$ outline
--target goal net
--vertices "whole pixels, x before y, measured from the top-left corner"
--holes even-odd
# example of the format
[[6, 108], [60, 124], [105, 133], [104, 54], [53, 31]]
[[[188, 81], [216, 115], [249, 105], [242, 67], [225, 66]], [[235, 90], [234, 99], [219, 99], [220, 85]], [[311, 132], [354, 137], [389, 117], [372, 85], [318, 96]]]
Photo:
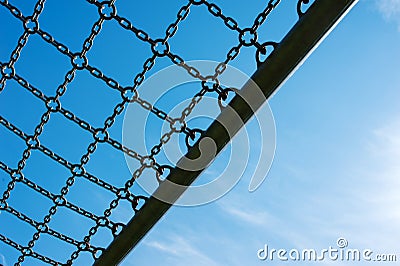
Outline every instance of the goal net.
[[[0, 264], [9, 265], [117, 265], [182, 195], [256, 112], [293, 72], [356, 1], [352, 0], [244, 1], [191, 0], [187, 1], [119, 1], [77, 0], [70, 1], [44, 0], [34, 1], [0, 0], [0, 179]], [[212, 109], [214, 113], [206, 120], [193, 119], [195, 112], [205, 112]], [[255, 190], [265, 174], [249, 185]]]

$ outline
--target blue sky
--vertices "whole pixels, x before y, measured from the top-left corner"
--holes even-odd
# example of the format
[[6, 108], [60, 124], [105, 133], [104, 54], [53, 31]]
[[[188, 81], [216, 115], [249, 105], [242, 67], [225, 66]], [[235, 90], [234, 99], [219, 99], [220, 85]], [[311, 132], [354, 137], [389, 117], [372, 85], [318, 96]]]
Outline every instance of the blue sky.
[[[193, 208], [174, 207], [123, 263], [127, 265], [145, 264], [152, 265], [160, 263], [171, 265], [262, 265], [269, 262], [257, 260], [256, 252], [266, 244], [275, 248], [311, 248], [320, 249], [335, 245], [337, 238], [345, 237], [352, 248], [370, 248], [377, 252], [399, 254], [397, 242], [400, 218], [398, 209], [399, 169], [397, 162], [399, 153], [399, 77], [396, 73], [399, 68], [399, 1], [361, 1], [309, 58], [305, 63], [269, 102], [273, 111], [277, 128], [277, 145], [274, 163], [265, 183], [254, 193], [247, 192], [248, 179], [244, 178], [238, 186], [223, 198], [209, 205]], [[350, 263], [335, 262], [330, 265], [350, 265]], [[274, 262], [274, 265], [287, 265], [291, 263]], [[297, 262], [292, 265], [308, 265], [308, 263]]]
[[[266, 244], [275, 248], [311, 248], [320, 249], [335, 245], [337, 238], [345, 237], [352, 248], [369, 248], [379, 253], [400, 254], [397, 243], [400, 220], [399, 204], [400, 170], [397, 162], [400, 155], [399, 69], [400, 55], [397, 48], [400, 41], [400, 0], [362, 0], [358, 4], [269, 102], [275, 118], [277, 139], [275, 159], [267, 179], [257, 191], [249, 193], [247, 189], [251, 178], [245, 175], [234, 189], [217, 201], [197, 207], [173, 207], [125, 260], [121, 265], [263, 265], [269, 262], [257, 260], [257, 251]], [[150, 47], [119, 27], [116, 22], [106, 22], [92, 49], [88, 54], [89, 64], [96, 66], [124, 86], [131, 85], [133, 76], [140, 70], [145, 59], [151, 55]], [[237, 42], [237, 36], [225, 28], [221, 22], [209, 16], [204, 9], [195, 7], [170, 42], [171, 48], [187, 60], [223, 60], [228, 49]], [[83, 1], [64, 2], [49, 0], [39, 20], [40, 26], [73, 51], [78, 51], [97, 17], [97, 9]], [[17, 73], [48, 95], [52, 95], [70, 66], [69, 60], [33, 34], [15, 67]], [[62, 106], [91, 123], [95, 128], [100, 127], [120, 97], [105, 84], [94, 78], [86, 71], [80, 71], [61, 100]], [[53, 114], [39, 142], [72, 162], [78, 162], [92, 137], [59, 114]], [[6, 88], [0, 95], [0, 113], [30, 135], [45, 109], [44, 105], [14, 82], [8, 81]], [[163, 36], [166, 25], [175, 19], [177, 9], [187, 1], [177, 1], [167, 5], [161, 1], [156, 5], [117, 0], [118, 13], [128, 18], [155, 38]], [[106, 145], [100, 145], [85, 169], [120, 187], [130, 173], [123, 156]], [[68, 170], [50, 160], [38, 151], [33, 151], [23, 174], [57, 194], [69, 174]], [[68, 200], [100, 215], [114, 196], [79, 178], [68, 196]], [[36, 220], [42, 220], [51, 203], [18, 184], [9, 203]], [[0, 11], [0, 31], [0, 62], [6, 63], [24, 27], [1, 6]], [[280, 18], [279, 11], [260, 30], [259, 40], [280, 40], [293, 22], [292, 3], [283, 0]], [[49, 225], [53, 228], [81, 240], [93, 223], [61, 209]], [[239, 1], [215, 1], [243, 27], [251, 24], [253, 18], [265, 5], [258, 1], [250, 1], [243, 9]], [[4, 128], [0, 128], [0, 160], [15, 168], [25, 144]], [[0, 215], [0, 233], [8, 235], [25, 246], [35, 230], [3, 211]], [[36, 244], [36, 250], [66, 260], [66, 251], [73, 252], [73, 248], [45, 238]], [[232, 65], [251, 76], [255, 69], [253, 47], [243, 50]], [[0, 263], [12, 265], [18, 256], [16, 252], [0, 242]], [[115, 220], [127, 222], [133, 213], [128, 203], [122, 203], [111, 217]], [[31, 14], [35, 1], [10, 1], [25, 14]], [[122, 115], [109, 132], [113, 138], [122, 140]], [[100, 230], [93, 243], [104, 246], [111, 238], [108, 232]], [[162, 57], [150, 72], [149, 77], [172, 62]], [[4, 190], [10, 176], [0, 171], [0, 189]], [[200, 177], [199, 181], [211, 179], [217, 165]], [[90, 258], [84, 255], [77, 265], [85, 265]], [[247, 129], [257, 135], [253, 120]], [[24, 265], [38, 265], [36, 260], [28, 259]], [[320, 265], [350, 265], [326, 262]], [[300, 261], [292, 265], [309, 265]], [[162, 107], [172, 109], [173, 103]], [[290, 264], [274, 262], [274, 265]]]

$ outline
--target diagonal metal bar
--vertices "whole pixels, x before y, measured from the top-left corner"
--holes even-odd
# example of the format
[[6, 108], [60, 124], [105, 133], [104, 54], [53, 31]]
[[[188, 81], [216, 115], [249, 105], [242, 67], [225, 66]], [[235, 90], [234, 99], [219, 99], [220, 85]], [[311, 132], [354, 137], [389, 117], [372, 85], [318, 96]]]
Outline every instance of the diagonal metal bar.
[[[203, 170], [193, 171], [183, 170], [186, 158], [195, 159], [205, 155], [199, 153], [199, 144], [203, 138], [210, 138], [215, 142], [218, 154], [231, 139], [252, 116], [280, 87], [296, 70], [303, 62], [358, 1], [359, 0], [316, 0], [275, 49], [266, 62], [260, 65], [257, 71], [253, 74], [252, 79], [262, 91], [264, 100], [254, 95], [254, 87], [250, 81], [240, 90], [240, 94], [234, 97], [229, 104], [230, 108], [226, 108], [210, 126], [200, 139], [177, 164], [166, 179], [172, 182], [181, 185], [181, 189], [172, 188], [169, 182], [163, 182], [150, 198], [103, 253], [94, 265], [99, 266], [117, 265], [139, 242], [146, 234], [159, 220], [185, 191], [185, 187], [190, 186]], [[226, 125], [232, 125], [232, 130], [229, 135], [226, 129]], [[239, 115], [240, 119], [232, 117], [232, 110]], [[160, 197], [167, 199], [168, 203], [158, 200]], [[212, 161], [215, 157], [209, 157], [208, 161]]]

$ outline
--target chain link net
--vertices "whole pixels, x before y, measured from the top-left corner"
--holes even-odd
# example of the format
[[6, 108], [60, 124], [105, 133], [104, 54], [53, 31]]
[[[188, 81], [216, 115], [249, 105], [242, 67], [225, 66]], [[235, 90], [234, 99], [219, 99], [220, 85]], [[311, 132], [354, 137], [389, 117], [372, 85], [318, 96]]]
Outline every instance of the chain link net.
[[[14, 265], [21, 265], [28, 259], [34, 259], [34, 265], [40, 262], [53, 265], [73, 265], [81, 254], [90, 254], [92, 262], [99, 257], [112, 238], [101, 246], [96, 245], [92, 240], [100, 230], [106, 230], [114, 237], [125, 227], [125, 223], [111, 215], [122, 202], [129, 204], [133, 211], [132, 215], [140, 209], [148, 197], [133, 192], [134, 183], [145, 171], [150, 170], [158, 177], [170, 166], [160, 164], [157, 157], [174, 134], [182, 134], [193, 140], [202, 129], [190, 128], [185, 121], [207, 93], [215, 95], [221, 102], [226, 100], [229, 92], [234, 92], [235, 88], [225, 88], [219, 84], [219, 78], [243, 48], [252, 47], [256, 49], [255, 57], [256, 67], [264, 61], [260, 58], [267, 53], [267, 48], [278, 45], [273, 41], [259, 42], [259, 29], [269, 16], [280, 4], [280, 0], [265, 1], [265, 8], [255, 16], [254, 23], [243, 29], [238, 21], [224, 13], [220, 6], [207, 0], [190, 0], [179, 8], [174, 21], [166, 27], [164, 36], [157, 38], [137, 26], [123, 15], [129, 11], [119, 9], [114, 1], [80, 0], [97, 12], [97, 20], [93, 21], [88, 35], [81, 46], [80, 51], [74, 51], [51, 34], [39, 23], [41, 14], [45, 12], [46, 0], [37, 1], [31, 15], [24, 14], [12, 1], [0, 0], [2, 14], [9, 14], [23, 26], [23, 32], [9, 58], [8, 62], [1, 62], [0, 94], [18, 87], [43, 104], [44, 110], [40, 117], [40, 122], [30, 131], [24, 130], [0, 112], [1, 140], [7, 131], [24, 143], [24, 151], [15, 166], [0, 160], [0, 170], [9, 178], [0, 200], [0, 218], [7, 215], [30, 227], [33, 233], [25, 243], [19, 243], [13, 238], [16, 229], [8, 225], [0, 224], [0, 252], [6, 246], [15, 250], [18, 255]], [[237, 35], [237, 42], [228, 49], [224, 60], [215, 67], [214, 73], [206, 75], [186, 62], [183, 57], [177, 54], [170, 41], [178, 33], [178, 28], [190, 15], [192, 9], [205, 9], [208, 16], [214, 17], [230, 31]], [[132, 38], [147, 45], [151, 51], [151, 55], [144, 62], [141, 70], [134, 76], [132, 85], [125, 86], [88, 61], [88, 53], [96, 43], [96, 39], [101, 33], [104, 25], [111, 21], [116, 22], [120, 28], [133, 34]], [[184, 108], [179, 117], [173, 117], [139, 95], [139, 89], [149, 71], [152, 70], [158, 58], [163, 58], [180, 67], [200, 82], [199, 90], [192, 98], [189, 105]], [[79, 72], [86, 72], [90, 77], [99, 81], [118, 97], [113, 110], [98, 128], [62, 105], [63, 97]], [[16, 66], [22, 52], [33, 37], [38, 38], [43, 46], [54, 48], [70, 62], [62, 82], [56, 86], [53, 94], [46, 93], [40, 88], [18, 73]], [[169, 131], [164, 133], [156, 145], [151, 148], [149, 154], [141, 154], [131, 147], [126, 147], [110, 133], [115, 121], [124, 111], [128, 104], [134, 104], [166, 123], [170, 124]], [[52, 149], [41, 138], [51, 118], [56, 115], [91, 136], [82, 155], [76, 160], [72, 160]], [[138, 167], [131, 176], [126, 176], [122, 185], [113, 183], [111, 178], [100, 178], [89, 170], [88, 163], [100, 145], [107, 145], [114, 150], [138, 161]], [[104, 210], [99, 214], [68, 198], [75, 183], [82, 180], [91, 183], [101, 191], [106, 190], [112, 199]], [[37, 160], [30, 159], [36, 153], [54, 162], [56, 167], [64, 168], [64, 177], [58, 175], [53, 178], [66, 180], [56, 191], [38, 183], [33, 177], [26, 173], [26, 168], [30, 161], [37, 164]], [[49, 202], [43, 218], [34, 218], [13, 206], [13, 197], [21, 197], [20, 193], [15, 192], [16, 188], [24, 186]], [[51, 222], [57, 214], [64, 215], [63, 209], [68, 209], [68, 215], [78, 215], [89, 221], [88, 226], [80, 231], [84, 232], [80, 239], [52, 227]], [[53, 238], [70, 246], [64, 253], [69, 252], [64, 262], [57, 256], [50, 254], [42, 254], [43, 249], [37, 248], [40, 239], [45, 236]], [[311, 3], [307, 0], [299, 0], [293, 10], [300, 18], [304, 13], [304, 6]], [[35, 201], [23, 194], [22, 202]], [[7, 154], [16, 153], [18, 150], [6, 150]], [[44, 173], [52, 169], [41, 169]], [[1, 35], [1, 40], [8, 37]]]

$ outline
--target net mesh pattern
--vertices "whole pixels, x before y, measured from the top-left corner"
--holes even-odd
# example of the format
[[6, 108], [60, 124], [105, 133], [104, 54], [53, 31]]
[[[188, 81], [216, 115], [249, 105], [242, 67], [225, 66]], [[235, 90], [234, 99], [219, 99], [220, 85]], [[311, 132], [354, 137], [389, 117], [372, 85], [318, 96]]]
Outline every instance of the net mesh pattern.
[[[171, 23], [166, 25], [158, 25], [161, 20], [151, 11], [147, 21], [158, 29], [157, 33], [146, 31], [134, 22], [134, 14], [141, 11], [126, 8], [122, 0], [120, 6], [116, 1], [78, 0], [70, 1], [40, 0], [32, 4], [31, 8], [24, 8], [30, 4], [14, 1], [0, 0], [0, 12], [2, 27], [0, 42], [10, 44], [9, 59], [0, 62], [1, 73], [0, 86], [0, 176], [2, 192], [0, 202], [0, 250], [8, 261], [20, 265], [28, 261], [32, 264], [70, 265], [74, 264], [85, 265], [92, 264], [118, 233], [143, 205], [149, 195], [135, 187], [135, 181], [146, 173], [159, 179], [167, 168], [173, 167], [162, 162], [158, 157], [173, 134], [180, 134], [187, 140], [195, 140], [200, 129], [190, 127], [186, 120], [207, 93], [223, 103], [234, 90], [220, 85], [218, 80], [228, 65], [233, 62], [244, 49], [251, 48], [254, 56], [248, 60], [254, 70], [263, 62], [278, 43], [263, 38], [262, 27], [273, 12], [281, 4], [279, 0], [263, 1], [261, 12], [256, 13], [250, 24], [245, 27], [237, 20], [224, 12], [222, 6], [233, 5], [238, 3], [217, 4], [207, 0], [191, 0], [179, 5]], [[178, 26], [183, 28], [193, 12], [198, 11], [213, 19], [212, 24], [231, 32], [235, 42], [225, 49], [226, 53], [215, 67], [214, 73], [203, 73], [184, 58], [174, 40], [178, 32]], [[174, 64], [199, 81], [197, 90], [191, 97], [190, 104], [183, 108], [179, 116], [173, 117], [166, 111], [140, 96], [140, 87], [146, 77], [163, 65]], [[120, 135], [121, 120], [128, 104], [135, 105], [170, 127], [145, 154], [123, 144]], [[135, 58], [135, 67], [127, 66], [120, 63], [110, 66], [107, 61], [111, 54], [116, 54], [121, 46], [121, 57], [129, 57], [130, 49], [138, 51], [142, 58]], [[137, 161], [137, 168], [132, 174], [128, 171], [116, 173], [121, 164], [115, 161], [125, 156]], [[55, 25], [43, 22], [42, 18], [62, 16], [63, 11], [77, 15], [72, 21]], [[296, 20], [301, 17], [310, 0], [300, 0], [289, 4]], [[119, 40], [104, 42], [102, 35], [110, 31], [124, 36]], [[29, 46], [40, 47], [40, 52], [29, 61], [26, 56], [33, 48]], [[46, 71], [40, 69], [45, 67], [58, 70], [57, 78], [50, 78]], [[198, 50], [184, 49], [192, 52], [191, 60], [197, 56]], [[130, 78], [120, 75], [118, 71], [128, 71]], [[101, 102], [99, 94], [106, 95], [107, 102]], [[16, 32], [22, 34], [18, 36], [16, 46], [14, 41]], [[215, 35], [211, 41], [220, 42]], [[202, 25], [207, 32], [210, 25]], [[52, 12], [46, 14], [47, 5]], [[76, 42], [83, 35], [81, 44]], [[109, 165], [104, 165], [103, 161], [110, 161]], [[126, 210], [120, 215], [119, 208]], [[63, 10], [64, 6], [73, 10]], [[69, 38], [70, 34], [79, 37]]]

